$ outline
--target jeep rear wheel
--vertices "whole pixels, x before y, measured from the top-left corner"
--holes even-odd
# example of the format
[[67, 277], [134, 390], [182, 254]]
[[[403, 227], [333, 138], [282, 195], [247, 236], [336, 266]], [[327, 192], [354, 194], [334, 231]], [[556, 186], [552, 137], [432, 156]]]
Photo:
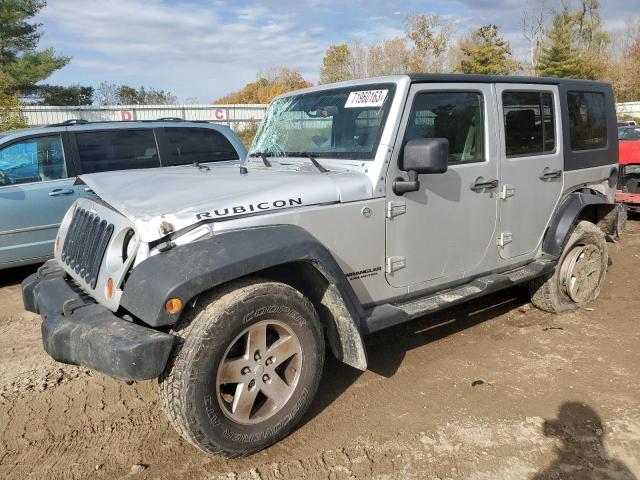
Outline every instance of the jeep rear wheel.
[[563, 251], [558, 263], [552, 274], [533, 280], [530, 285], [531, 300], [536, 307], [549, 312], [556, 313], [571, 309], [577, 308], [598, 297], [603, 284], [608, 264], [608, 253], [604, 233], [595, 225], [586, 221], [580, 221], [575, 228]]
[[204, 452], [232, 457], [249, 454], [265, 448], [287, 435], [305, 413], [315, 394], [321, 375], [324, 357], [324, 337], [314, 307], [300, 292], [282, 283], [252, 280], [226, 287], [222, 290], [204, 295], [196, 302], [201, 304], [187, 313], [173, 332], [179, 340], [166, 371], [160, 381], [160, 389], [166, 413], [180, 434]]

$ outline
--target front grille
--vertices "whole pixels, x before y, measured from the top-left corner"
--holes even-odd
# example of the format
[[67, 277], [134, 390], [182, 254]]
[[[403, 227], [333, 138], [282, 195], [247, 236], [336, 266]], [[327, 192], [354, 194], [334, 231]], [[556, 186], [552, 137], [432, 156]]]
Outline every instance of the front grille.
[[81, 208], [77, 208], [74, 213], [65, 239], [61, 254], [61, 260], [76, 272], [91, 288], [95, 289], [101, 264], [108, 244], [114, 230], [114, 226], [106, 221], [101, 220], [99, 216]]

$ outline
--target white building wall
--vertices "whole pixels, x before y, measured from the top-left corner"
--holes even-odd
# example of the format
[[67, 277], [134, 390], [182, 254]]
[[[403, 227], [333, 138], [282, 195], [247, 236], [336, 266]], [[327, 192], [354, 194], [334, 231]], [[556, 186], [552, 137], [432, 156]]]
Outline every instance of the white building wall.
[[624, 103], [620, 103], [616, 104], [616, 109], [619, 117], [621, 115], [626, 115], [638, 118], [640, 115], [640, 102], [628, 102]]
[[242, 130], [254, 124], [259, 124], [263, 118], [267, 105], [260, 104], [212, 105], [149, 105], [81, 106], [76, 107], [60, 106], [24, 106], [21, 110], [22, 115], [30, 126], [39, 126], [58, 123], [73, 119], [79, 119], [91, 121], [155, 120], [169, 117], [190, 120], [210, 121], [225, 124], [236, 130]]

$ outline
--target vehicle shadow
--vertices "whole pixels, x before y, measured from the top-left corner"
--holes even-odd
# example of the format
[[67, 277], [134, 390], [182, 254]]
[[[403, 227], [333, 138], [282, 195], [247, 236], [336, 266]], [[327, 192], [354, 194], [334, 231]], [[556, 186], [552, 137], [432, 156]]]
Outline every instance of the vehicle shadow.
[[31, 265], [19, 267], [16, 267], [4, 270], [0, 270], [0, 288], [8, 286], [12, 286], [20, 284], [25, 278], [35, 272], [41, 264]]
[[[388, 378], [392, 377], [399, 369], [407, 352], [413, 349], [421, 347], [503, 314], [528, 302], [528, 298], [523, 290], [518, 288], [510, 288], [443, 311], [432, 314], [372, 334], [364, 338], [368, 357], [368, 370]], [[323, 376], [316, 397], [302, 421], [301, 426], [307, 423], [328, 407], [336, 400], [364, 373], [344, 364], [338, 360], [327, 350]]]
[[366, 337], [365, 342], [368, 355], [368, 369], [382, 376], [389, 378], [395, 374], [402, 363], [407, 352], [416, 348], [424, 346], [488, 320], [504, 314], [513, 309], [521, 306], [529, 301], [525, 291], [519, 288], [510, 288], [458, 306], [428, 315], [395, 327], [378, 332]]
[[535, 475], [531, 480], [549, 480], [553, 479], [574, 480], [601, 480], [606, 479], [629, 480], [639, 480], [624, 463], [616, 459], [610, 458], [604, 445], [604, 441], [606, 433], [600, 417], [595, 410], [588, 405], [576, 402], [567, 402], [560, 406], [557, 419], [545, 420], [543, 427], [544, 436], [560, 439], [562, 444], [556, 451], [557, 458], [543, 471]]

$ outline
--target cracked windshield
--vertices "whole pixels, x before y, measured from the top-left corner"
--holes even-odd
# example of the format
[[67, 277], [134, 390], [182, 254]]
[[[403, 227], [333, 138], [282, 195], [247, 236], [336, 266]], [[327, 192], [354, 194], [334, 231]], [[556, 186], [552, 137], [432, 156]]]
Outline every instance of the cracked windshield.
[[380, 138], [386, 117], [393, 99], [394, 86], [390, 84], [382, 84], [327, 90], [276, 99], [271, 105], [251, 149], [251, 156], [288, 157], [300, 156], [341, 159], [372, 160]]

